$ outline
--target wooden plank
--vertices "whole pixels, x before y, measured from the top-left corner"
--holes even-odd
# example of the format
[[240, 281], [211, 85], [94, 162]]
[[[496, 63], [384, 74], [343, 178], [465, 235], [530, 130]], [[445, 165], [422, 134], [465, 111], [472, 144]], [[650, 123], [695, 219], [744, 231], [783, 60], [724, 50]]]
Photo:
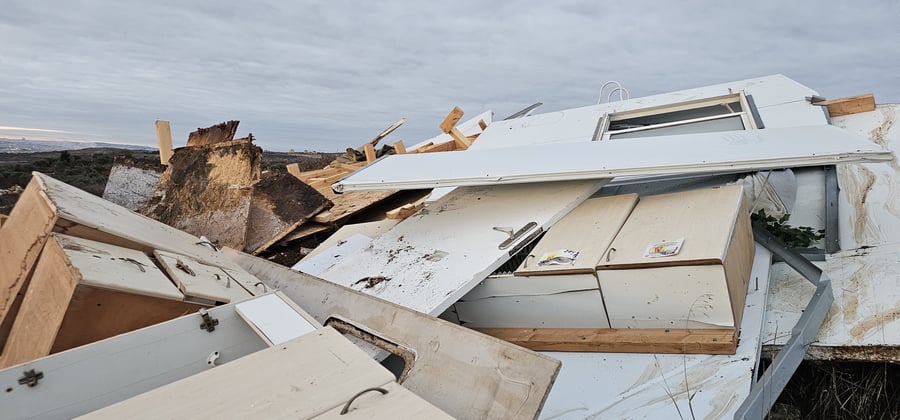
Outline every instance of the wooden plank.
[[342, 413], [344, 406], [339, 406], [320, 415], [315, 417], [316, 420], [349, 420], [356, 419], [360, 420], [379, 419], [442, 419], [449, 420], [454, 418], [443, 411], [435, 407], [394, 381], [381, 387], [388, 393], [371, 392], [361, 395], [353, 401], [346, 413]]
[[313, 235], [333, 229], [333, 227], [329, 225], [315, 222], [306, 222], [280, 240], [279, 245], [282, 245], [290, 242], [307, 238]]
[[4, 343], [25, 293], [32, 269], [57, 220], [57, 207], [47, 200], [41, 181], [37, 178], [33, 177], [19, 198], [9, 217], [0, 229], [0, 270], [0, 346]]
[[345, 171], [352, 172], [357, 170], [362, 167], [366, 165], [366, 162], [359, 162], [355, 163], [337, 163], [336, 166], [345, 170]]
[[320, 178], [325, 178], [337, 174], [347, 173], [347, 169], [339, 167], [328, 167], [322, 169], [304, 172], [300, 175], [299, 179], [303, 181], [308, 181]]
[[302, 179], [301, 175], [301, 171], [298, 163], [287, 164], [286, 166], [288, 173], [289, 173], [299, 179]]
[[874, 111], [876, 106], [874, 95], [871, 93], [859, 95], [823, 101], [814, 104], [827, 106], [830, 117], [835, 117], [865, 112]]
[[[81, 418], [96, 419], [222, 418], [310, 418], [342, 405], [361, 390], [381, 386], [394, 381], [394, 376], [332, 328], [323, 328], [275, 347], [271, 347], [226, 364], [91, 413]], [[209, 392], [197, 393], [196, 389]]]
[[634, 353], [710, 354], [734, 354], [737, 347], [735, 329], [703, 330], [660, 329], [609, 329], [541, 328], [481, 328], [477, 331], [532, 350], [539, 351]]
[[385, 213], [386, 218], [391, 219], [400, 220], [405, 219], [411, 216], [424, 207], [424, 201], [419, 201], [419, 202], [407, 204], [405, 205], [389, 211]]
[[303, 313], [300, 309], [288, 304], [278, 292], [252, 299], [237, 304], [235, 309], [260, 335], [269, 345], [278, 345], [313, 331], [321, 327], [314, 319]]
[[169, 121], [161, 120], [156, 120], [155, 124], [156, 126], [156, 130], [160, 160], [163, 165], [167, 165], [173, 153], [173, 144], [170, 125]]
[[[527, 276], [569, 273], [593, 273], [601, 259], [638, 202], [638, 195], [633, 193], [606, 197], [592, 198], [585, 201], [555, 224], [544, 236], [514, 273], [517, 276]], [[540, 266], [540, 261], [547, 254], [558, 252], [563, 249], [576, 251], [579, 253], [573, 264], [549, 265]]]
[[0, 368], [5, 368], [49, 355], [80, 277], [78, 270], [71, 265], [62, 248], [56, 241], [48, 241], [35, 268], [33, 278], [26, 292], [19, 312], [16, 317], [0, 359]]
[[330, 319], [341, 319], [379, 337], [389, 337], [389, 341], [414, 353], [415, 358], [407, 362], [409, 370], [401, 381], [405, 387], [456, 418], [536, 418], [554, 380], [560, 365], [555, 359], [475, 332], [466, 328], [289, 269], [274, 263], [225, 248], [224, 253], [273, 288], [277, 288], [321, 322], [325, 323]]
[[387, 136], [398, 128], [402, 125], [407, 121], [405, 118], [400, 118], [399, 120], [380, 133], [368, 143], [373, 146], [377, 145], [378, 142]]
[[451, 111], [439, 125], [442, 132], [449, 133], [451, 129], [455, 127], [458, 122], [464, 114], [462, 110], [458, 107], [454, 107]]
[[368, 208], [373, 205], [378, 203], [397, 193], [399, 191], [389, 190], [382, 190], [380, 191], [368, 191], [337, 195], [331, 200], [334, 205], [331, 209], [314, 216], [312, 220], [319, 223], [332, 224], [343, 220]]
[[396, 154], [405, 154], [407, 153], [406, 149], [402, 140], [399, 140], [393, 144], [394, 150]]
[[464, 150], [471, 146], [472, 142], [461, 132], [456, 127], [452, 127], [448, 134], [453, 138], [455, 143], [456, 143], [458, 148]]
[[[735, 185], [642, 197], [610, 246], [610, 252], [598, 263], [598, 269], [606, 269], [668, 266], [690, 264], [719, 264], [723, 261], [743, 199], [742, 187]], [[651, 244], [663, 241], [673, 241], [683, 239], [683, 244], [677, 255], [655, 258], [643, 257]]]
[[239, 282], [228, 277], [220, 268], [207, 265], [187, 256], [156, 250], [154, 255], [159, 263], [186, 296], [211, 300], [215, 302], [227, 303], [240, 301], [248, 298], [253, 295]]
[[423, 153], [440, 152], [453, 151], [458, 149], [458, 144], [454, 141], [450, 141], [442, 143], [429, 145], [417, 149], [412, 153]]
[[366, 163], [370, 163], [374, 162], [376, 158], [376, 155], [373, 144], [366, 144], [364, 147], [364, 151], [366, 158]]
[[478, 122], [478, 126], [483, 130], [487, 128], [487, 123], [482, 119], [481, 118]]

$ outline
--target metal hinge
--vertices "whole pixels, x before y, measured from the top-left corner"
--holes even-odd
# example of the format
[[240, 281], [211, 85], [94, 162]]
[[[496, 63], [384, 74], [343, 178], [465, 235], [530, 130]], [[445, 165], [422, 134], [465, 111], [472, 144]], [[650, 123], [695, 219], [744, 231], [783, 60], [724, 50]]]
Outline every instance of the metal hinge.
[[203, 322], [200, 324], [200, 328], [209, 332], [213, 332], [215, 330], [215, 326], [219, 324], [219, 320], [211, 317], [205, 309], [200, 309], [199, 313], [200, 313]]
[[20, 385], [26, 385], [30, 387], [34, 387], [44, 376], [43, 372], [37, 371], [34, 369], [32, 369], [24, 372], [22, 377], [17, 380]]
[[505, 233], [510, 236], [507, 239], [500, 243], [501, 244], [497, 247], [501, 250], [508, 248], [517, 240], [524, 235], [537, 226], [537, 223], [533, 222], [530, 222], [518, 230], [515, 230], [511, 227], [492, 227], [493, 230]]

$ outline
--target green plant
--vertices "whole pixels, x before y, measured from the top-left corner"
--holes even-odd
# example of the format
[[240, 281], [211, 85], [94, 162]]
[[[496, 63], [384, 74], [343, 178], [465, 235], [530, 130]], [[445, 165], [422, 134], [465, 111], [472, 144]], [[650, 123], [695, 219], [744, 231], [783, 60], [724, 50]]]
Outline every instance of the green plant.
[[824, 228], [817, 231], [810, 227], [804, 226], [795, 227], [785, 224], [791, 214], [786, 214], [779, 218], [768, 215], [762, 209], [751, 215], [751, 220], [755, 223], [764, 223], [767, 230], [790, 247], [795, 248], [806, 248], [812, 246], [813, 243], [824, 238]]

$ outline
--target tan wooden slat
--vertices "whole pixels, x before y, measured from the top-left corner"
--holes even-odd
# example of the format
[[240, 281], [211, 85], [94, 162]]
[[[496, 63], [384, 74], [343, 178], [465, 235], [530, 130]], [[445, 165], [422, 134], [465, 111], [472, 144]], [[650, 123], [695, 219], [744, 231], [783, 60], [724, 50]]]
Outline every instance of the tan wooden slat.
[[170, 125], [169, 121], [161, 120], [157, 120], [155, 121], [160, 160], [163, 165], [167, 165], [173, 153], [173, 144]]
[[476, 330], [514, 344], [537, 351], [609, 352], [691, 354], [734, 354], [737, 346], [735, 329], [708, 329], [694, 330], [672, 329], [623, 329], [525, 328], [483, 328]]
[[871, 111], [875, 110], [876, 105], [873, 93], [865, 94], [817, 102], [816, 105], [823, 105], [827, 106], [830, 116], [834, 117]]

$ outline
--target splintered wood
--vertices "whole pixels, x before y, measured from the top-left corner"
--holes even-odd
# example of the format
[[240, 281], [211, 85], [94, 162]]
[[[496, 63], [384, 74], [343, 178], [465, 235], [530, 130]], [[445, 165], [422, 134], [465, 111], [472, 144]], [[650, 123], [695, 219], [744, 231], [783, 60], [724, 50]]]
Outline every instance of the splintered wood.
[[186, 146], [199, 146], [210, 145], [218, 143], [229, 142], [233, 140], [240, 121], [232, 120], [231, 121], [223, 122], [207, 128], [198, 128], [198, 130], [190, 133]]

